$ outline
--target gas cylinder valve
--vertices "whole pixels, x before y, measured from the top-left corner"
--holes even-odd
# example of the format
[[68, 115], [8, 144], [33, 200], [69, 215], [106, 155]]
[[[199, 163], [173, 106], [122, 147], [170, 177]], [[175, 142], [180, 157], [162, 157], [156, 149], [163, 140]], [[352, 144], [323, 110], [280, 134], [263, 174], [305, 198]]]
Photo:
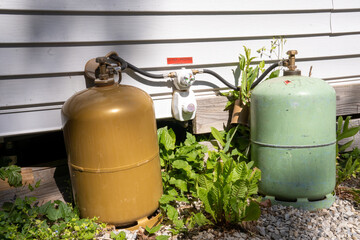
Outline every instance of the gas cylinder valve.
[[175, 71], [169, 74], [172, 79], [174, 83], [175, 88], [173, 93], [172, 104], [172, 111], [174, 118], [180, 121], [186, 121], [191, 120], [195, 117], [197, 106], [196, 100], [194, 92], [190, 89], [191, 85], [195, 82], [194, 72], [191, 70], [183, 68], [183, 69]]
[[194, 75], [192, 70], [187, 69], [183, 68], [184, 69], [178, 70], [176, 71], [171, 74], [175, 87], [179, 90], [185, 90], [189, 89], [192, 84], [194, 83], [195, 79]]
[[288, 60], [285, 60], [282, 64], [288, 68], [288, 70], [284, 70], [284, 76], [295, 75], [301, 76], [301, 71], [299, 70], [295, 64], [295, 55], [298, 54], [297, 50], [290, 50], [288, 51], [287, 52], [288, 56], [289, 56]]

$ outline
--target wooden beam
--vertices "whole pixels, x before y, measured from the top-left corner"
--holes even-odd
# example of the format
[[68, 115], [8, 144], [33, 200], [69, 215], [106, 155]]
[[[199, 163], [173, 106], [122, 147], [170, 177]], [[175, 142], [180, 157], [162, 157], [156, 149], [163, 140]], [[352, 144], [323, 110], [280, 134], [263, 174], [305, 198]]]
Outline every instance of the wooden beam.
[[[356, 147], [360, 148], [360, 131], [353, 137], [347, 138], [340, 141], [339, 144], [341, 145], [346, 143], [352, 140], [354, 140], [354, 141], [350, 147], [345, 150], [345, 152], [353, 150]], [[349, 124], [349, 128], [352, 127], [360, 126], [360, 119], [352, 119]]]
[[[61, 160], [59, 161], [52, 162], [42, 166], [36, 166], [32, 167], [22, 168], [22, 176], [26, 178], [22, 180], [26, 185], [16, 188], [10, 187], [6, 187], [0, 188], [0, 207], [5, 202], [12, 202], [17, 197], [24, 198], [25, 196], [32, 197], [36, 197], [40, 205], [50, 200], [54, 200], [69, 201], [71, 198], [71, 188], [69, 184], [70, 177], [68, 171], [68, 167], [65, 160]], [[32, 184], [40, 180], [40, 186], [32, 191], [30, 191], [27, 184], [31, 183]]]
[[225, 106], [228, 101], [226, 97], [222, 96], [213, 96], [206, 98], [201, 98], [197, 100], [197, 113], [195, 118], [193, 121], [193, 133], [198, 134], [207, 133], [211, 131], [211, 127], [218, 129], [224, 129], [228, 124], [229, 119], [230, 119], [229, 115], [229, 111], [224, 111]]
[[359, 114], [360, 112], [360, 83], [352, 84], [348, 84], [344, 83], [344, 84], [332, 86], [335, 88], [337, 101], [337, 115], [350, 115]]

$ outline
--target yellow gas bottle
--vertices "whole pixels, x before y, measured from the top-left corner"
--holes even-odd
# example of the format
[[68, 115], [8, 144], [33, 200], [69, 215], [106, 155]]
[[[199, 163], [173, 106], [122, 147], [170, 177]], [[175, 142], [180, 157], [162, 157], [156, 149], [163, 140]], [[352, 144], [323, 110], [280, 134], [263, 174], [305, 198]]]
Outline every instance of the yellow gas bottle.
[[100, 78], [95, 80], [95, 86], [77, 93], [66, 101], [62, 109], [63, 128], [74, 198], [82, 217], [92, 217], [97, 216], [101, 221], [118, 226], [135, 225], [152, 215], [158, 209], [158, 201], [162, 194], [162, 186], [156, 123], [155, 118], [152, 99], [146, 92], [134, 87], [115, 83], [104, 58], [99, 58]]

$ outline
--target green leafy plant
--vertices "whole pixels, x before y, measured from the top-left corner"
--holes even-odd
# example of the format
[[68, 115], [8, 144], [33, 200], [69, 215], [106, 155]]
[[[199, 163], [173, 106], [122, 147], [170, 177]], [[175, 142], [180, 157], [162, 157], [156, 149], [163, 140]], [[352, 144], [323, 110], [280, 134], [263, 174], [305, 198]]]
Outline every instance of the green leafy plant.
[[11, 166], [5, 166], [0, 168], [0, 179], [5, 180], [3, 181], [7, 180], [9, 185], [11, 186], [18, 187], [22, 186], [22, 180], [21, 169], [19, 166], [13, 165], [9, 165]]
[[116, 234], [117, 233], [112, 232], [110, 233], [110, 237], [115, 240], [125, 240], [126, 238], [126, 233], [122, 231], [120, 231], [120, 232]]
[[[338, 126], [336, 134], [337, 138], [336, 145], [336, 165], [337, 172], [336, 185], [335, 189], [338, 196], [346, 196], [352, 199], [358, 203], [360, 203], [360, 189], [355, 188], [351, 188], [344, 186], [339, 186], [344, 182], [352, 178], [356, 178], [358, 173], [360, 173], [360, 151], [358, 148], [354, 148], [351, 152], [345, 153], [343, 152], [351, 146], [354, 140], [353, 137], [360, 131], [360, 126], [354, 127], [349, 128], [349, 125], [351, 117], [349, 115], [344, 121], [341, 115], [338, 119]], [[342, 145], [339, 144], [340, 141], [347, 138], [353, 138]]]
[[342, 145], [339, 145], [339, 142], [344, 139], [347, 138], [354, 137], [360, 130], [360, 126], [354, 127], [349, 128], [349, 125], [351, 118], [349, 115], [344, 121], [342, 116], [340, 116], [337, 121], [338, 123], [337, 127], [338, 126], [336, 134], [336, 156], [338, 157], [340, 153], [344, 151], [351, 146], [354, 140], [354, 139], [351, 140], [347, 142]]
[[242, 160], [247, 160], [249, 152], [250, 146], [249, 135], [250, 137], [250, 129], [247, 127], [242, 125], [238, 125], [232, 128], [227, 131], [219, 131], [215, 128], [211, 127], [211, 132], [212, 136], [216, 139], [219, 145], [221, 151], [225, 153], [230, 153], [230, 156], [240, 156]]
[[181, 218], [177, 209], [177, 202], [184, 202], [191, 205], [195, 201], [197, 200], [195, 187], [196, 183], [197, 175], [205, 170], [204, 165], [204, 158], [207, 148], [197, 142], [195, 136], [187, 132], [186, 140], [178, 145], [176, 145], [176, 136], [172, 129], [166, 127], [158, 129], [158, 137], [160, 152], [160, 158], [162, 169], [162, 176], [164, 193], [160, 200], [160, 207], [167, 217], [172, 223], [174, 227], [173, 232], [175, 234], [186, 229], [186, 224], [194, 222], [190, 219], [194, 217], [190, 212]]
[[[265, 72], [265, 61], [263, 60], [256, 64], [254, 62], [257, 57], [251, 57], [251, 50], [245, 46], [243, 46], [244, 50], [244, 54], [240, 54], [238, 63], [237, 68], [233, 70], [233, 74], [235, 79], [235, 85], [238, 86], [240, 81], [240, 91], [234, 90], [221, 94], [227, 97], [228, 101], [225, 107], [225, 110], [229, 110], [233, 107], [236, 100], [240, 99], [241, 105], [246, 106], [250, 106], [251, 90], [251, 86], [254, 81], [258, 76], [260, 72]], [[279, 37], [275, 38], [275, 36], [271, 42], [271, 46], [268, 52], [265, 46], [257, 50], [260, 57], [264, 55], [268, 56], [271, 59], [274, 52], [276, 59], [281, 59], [283, 54], [283, 48], [286, 42], [286, 39]], [[267, 79], [278, 77], [280, 73], [280, 69], [272, 71]]]
[[3, 239], [93, 239], [96, 235], [100, 233], [105, 226], [105, 224], [97, 223], [97, 218], [89, 219], [80, 219], [77, 210], [74, 210], [71, 206], [60, 201], [48, 202], [41, 206], [36, 206], [36, 198], [32, 197], [25, 197], [24, 199], [18, 198], [12, 203], [4, 203], [0, 212], [0, 238]]
[[233, 74], [235, 78], [236, 86], [239, 82], [239, 78], [241, 80], [240, 85], [240, 90], [234, 90], [221, 94], [227, 97], [229, 101], [227, 103], [225, 107], [226, 110], [230, 109], [234, 104], [234, 103], [238, 98], [245, 107], [245, 105], [249, 106], [250, 102], [251, 92], [251, 86], [254, 81], [257, 77], [260, 70], [263, 72], [264, 71], [265, 63], [266, 62], [262, 61], [255, 67], [251, 66], [256, 58], [251, 56], [251, 51], [252, 50], [243, 45], [245, 54], [240, 54], [239, 58], [239, 62], [237, 68], [233, 70]]
[[[237, 126], [227, 131], [219, 131], [212, 127], [211, 134], [218, 144], [217, 151], [207, 151], [207, 148], [197, 142], [195, 136], [187, 132], [186, 140], [182, 143], [177, 144], [175, 133], [166, 127], [158, 129], [158, 136], [164, 188], [164, 193], [160, 200], [160, 205], [163, 212], [172, 223], [174, 228], [172, 231], [174, 234], [191, 229], [197, 226], [201, 226], [214, 224], [237, 223], [245, 221], [258, 219], [260, 212], [258, 202], [252, 197], [257, 193], [257, 185], [260, 178], [260, 170], [256, 168], [252, 169], [252, 162], [248, 163], [249, 137], [249, 128], [242, 126]], [[200, 200], [203, 204], [201, 209], [196, 209], [195, 203]], [[179, 205], [180, 201], [192, 207], [182, 209]], [[206, 152], [207, 158], [203, 160]]]
[[353, 137], [360, 131], [360, 126], [354, 127], [349, 128], [349, 125], [351, 117], [349, 115], [344, 121], [341, 115], [338, 119], [338, 126], [336, 134], [336, 148], [337, 170], [337, 176], [336, 187], [344, 181], [356, 176], [356, 173], [360, 171], [360, 160], [359, 155], [355, 154], [359, 152], [359, 149], [355, 149], [352, 154], [340, 154], [344, 151], [351, 146], [354, 140], [353, 139], [344, 143], [343, 145], [340, 145], [339, 142], [344, 139]]
[[216, 164], [212, 175], [200, 175], [198, 179], [198, 195], [203, 203], [205, 211], [211, 215], [213, 221], [218, 224], [233, 224], [245, 221], [249, 221], [258, 219], [260, 215], [260, 208], [258, 203], [251, 197], [257, 193], [258, 189], [257, 185], [261, 175], [260, 170], [255, 168], [251, 169], [253, 162], [247, 164], [243, 161], [238, 163], [224, 153], [220, 152], [220, 159]]
[[359, 157], [355, 159], [351, 156], [347, 159], [342, 159], [338, 161], [340, 162], [337, 166], [337, 177], [336, 186], [337, 186], [343, 182], [353, 177], [354, 179], [356, 176], [356, 174], [360, 172], [360, 159]]

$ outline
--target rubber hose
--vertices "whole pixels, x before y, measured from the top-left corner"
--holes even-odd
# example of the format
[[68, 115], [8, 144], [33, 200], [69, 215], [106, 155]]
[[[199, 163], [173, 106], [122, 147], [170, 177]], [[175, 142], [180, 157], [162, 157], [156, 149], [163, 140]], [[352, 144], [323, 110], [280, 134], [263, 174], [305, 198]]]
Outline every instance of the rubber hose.
[[282, 65], [282, 61], [278, 62], [273, 64], [265, 70], [263, 74], [255, 81], [252, 84], [250, 89], [252, 89], [258, 85], [265, 77], [268, 73], [269, 73], [275, 68]]
[[207, 69], [203, 69], [203, 73], [206, 73], [212, 75], [218, 79], [228, 87], [234, 90], [239, 90], [239, 88], [233, 85], [228, 82], [218, 74], [215, 72], [211, 70]]
[[[162, 74], [153, 74], [146, 71], [140, 69], [128, 62], [127, 62], [123, 59], [118, 56], [114, 55], [113, 54], [110, 58], [121, 63], [121, 70], [128, 68], [132, 69], [132, 70], [141, 74], [148, 77], [153, 78], [164, 78], [164, 75]], [[123, 63], [125, 67], [124, 69], [123, 68]]]
[[125, 60], [118, 56], [114, 54], [110, 56], [110, 58], [118, 62], [120, 62], [121, 68], [122, 71], [126, 69], [128, 66], [128, 64]]

